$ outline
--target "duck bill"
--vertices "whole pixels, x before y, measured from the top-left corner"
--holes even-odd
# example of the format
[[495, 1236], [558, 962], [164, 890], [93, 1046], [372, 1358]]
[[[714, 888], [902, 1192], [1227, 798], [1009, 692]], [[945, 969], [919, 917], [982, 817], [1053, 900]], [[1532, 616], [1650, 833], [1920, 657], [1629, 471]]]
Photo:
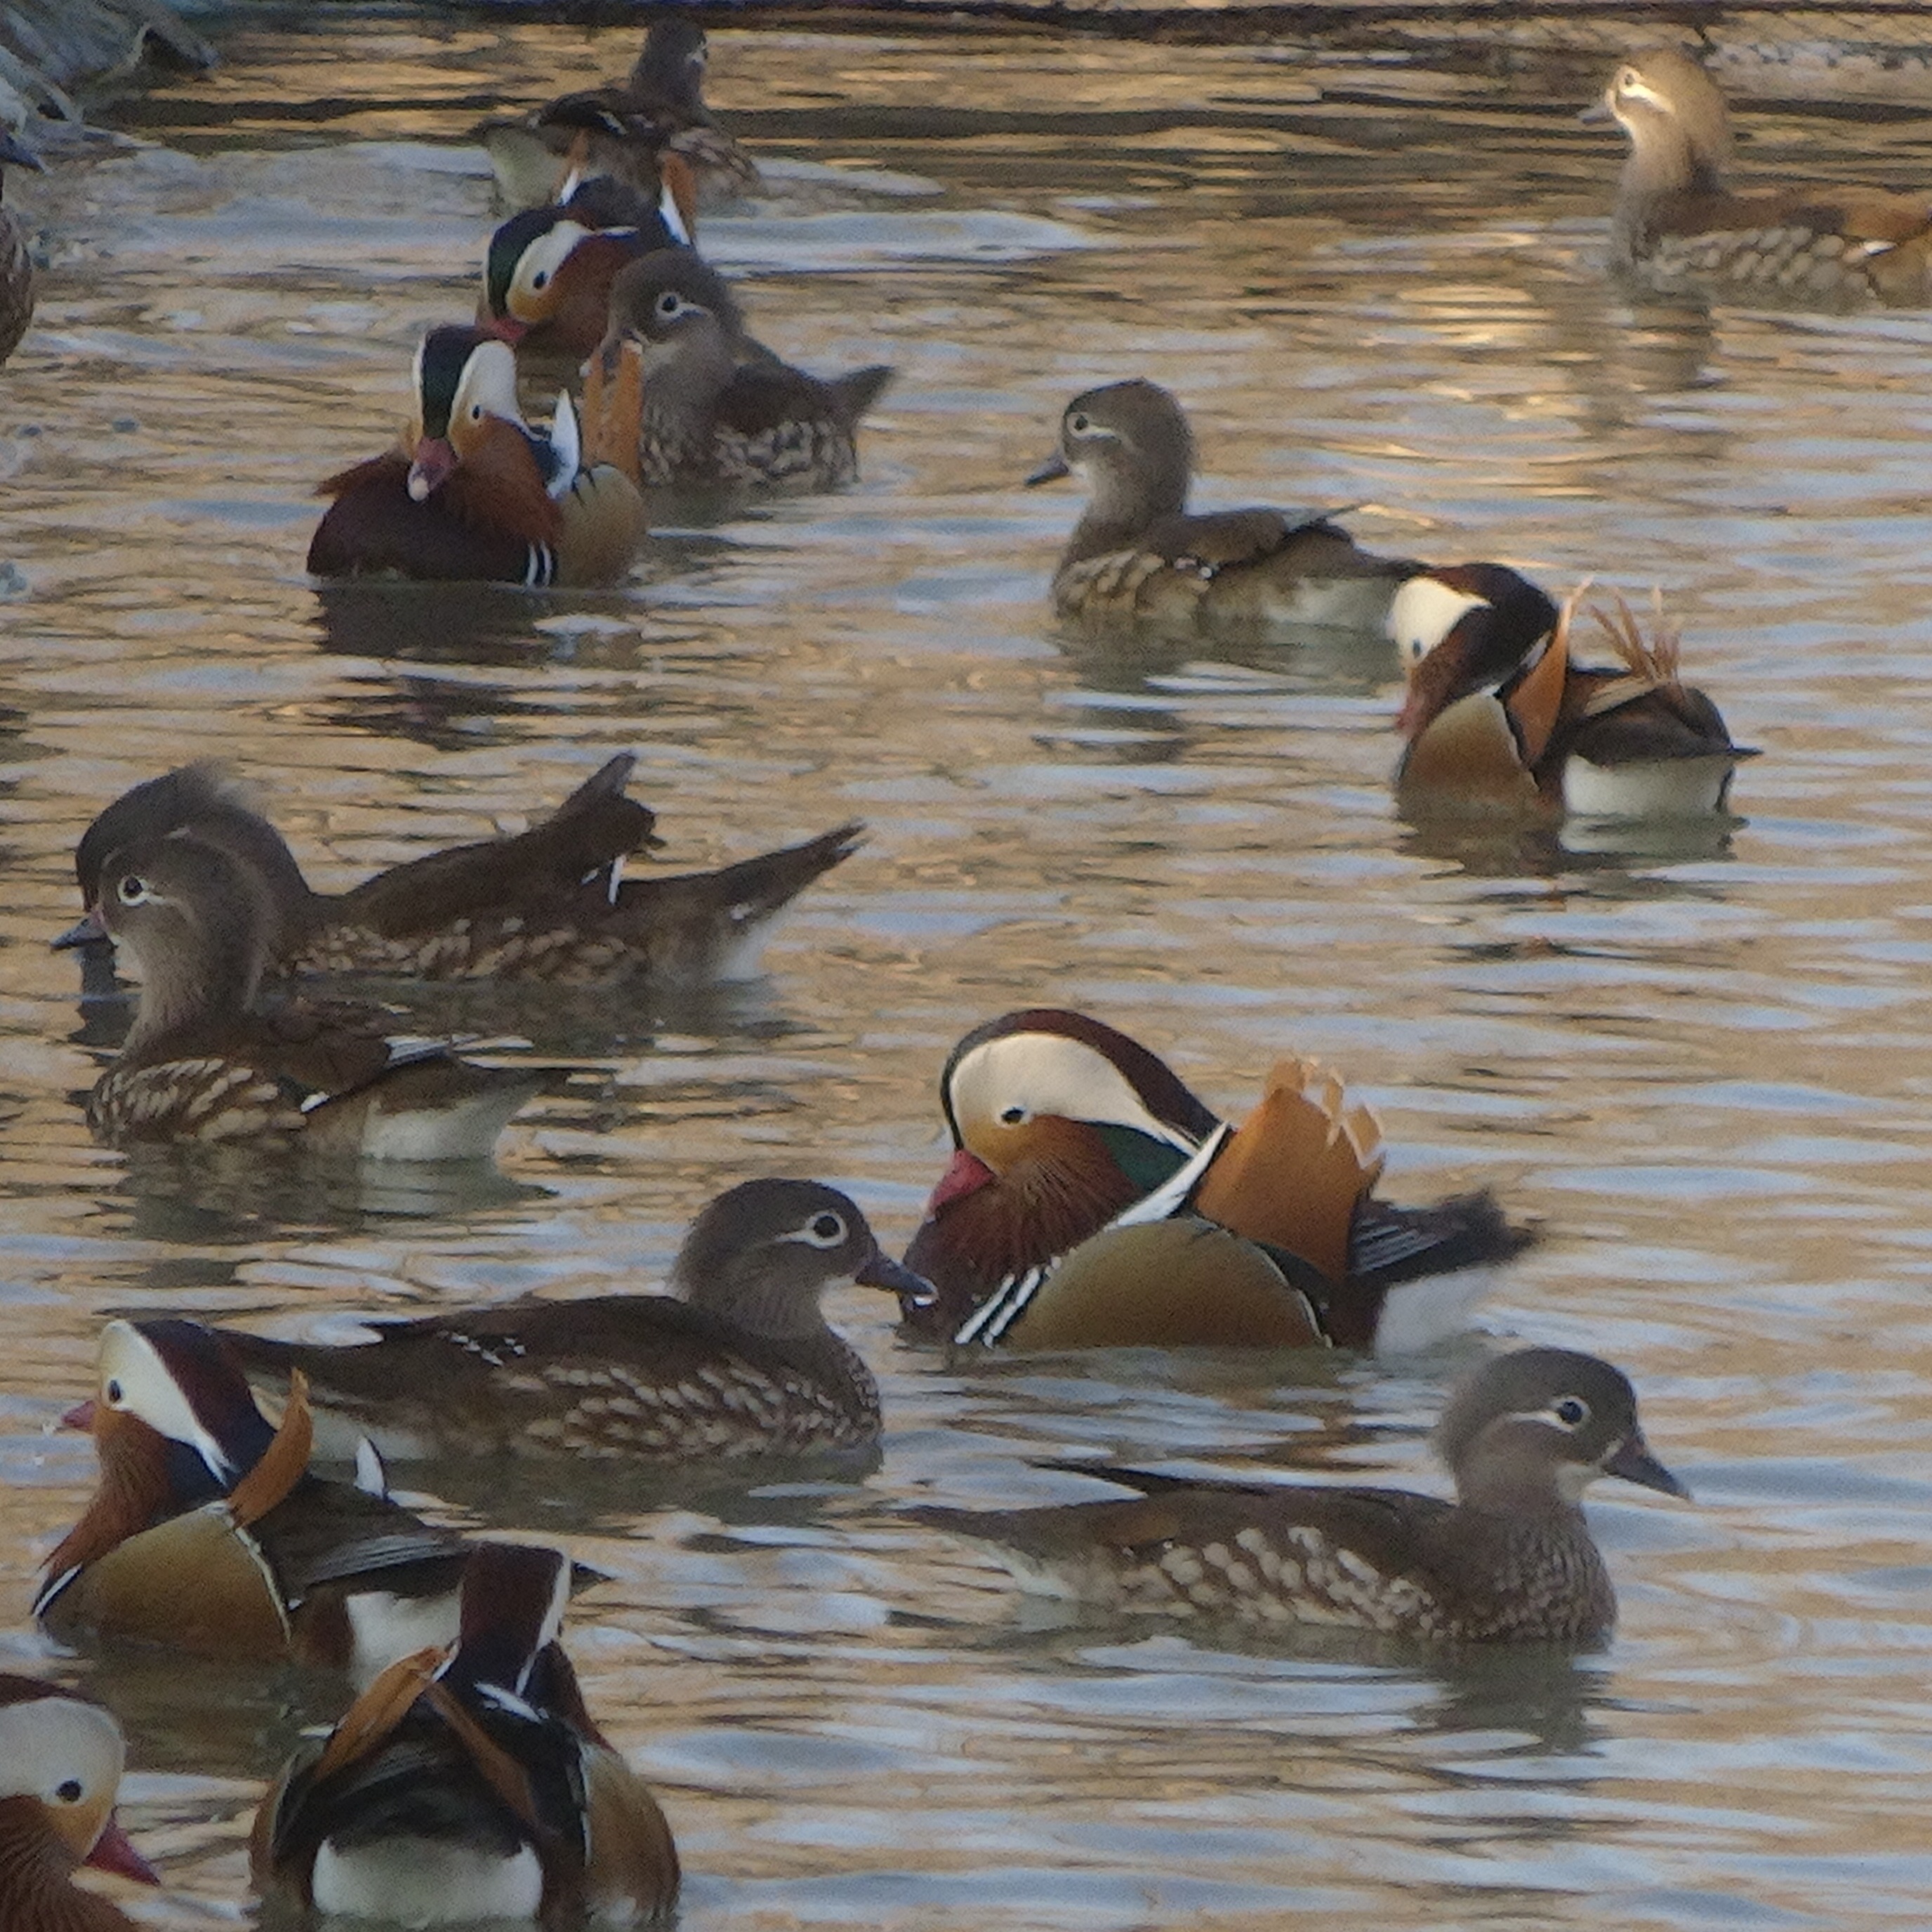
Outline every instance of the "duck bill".
[[458, 466], [457, 454], [447, 438], [424, 436], [417, 444], [407, 479], [407, 492], [412, 502], [422, 502], [447, 481]]
[[1064, 478], [1071, 475], [1070, 467], [1062, 454], [1057, 452], [1023, 479], [1024, 487], [1032, 488]]
[[1607, 126], [1613, 123], [1615, 117], [1606, 99], [1599, 98], [1582, 109], [1576, 117], [1579, 124], [1594, 127]]
[[481, 332], [514, 346], [518, 344], [528, 332], [529, 324], [514, 316], [493, 315], [482, 310], [480, 307], [476, 326]]
[[141, 1883], [158, 1886], [161, 1882], [159, 1876], [134, 1844], [112, 1814], [97, 1841], [82, 1862], [94, 1869], [112, 1873]]
[[1652, 1454], [1641, 1433], [1634, 1433], [1621, 1444], [1613, 1456], [1604, 1465], [1605, 1473], [1686, 1501], [1691, 1499], [1689, 1490]]
[[994, 1183], [998, 1178], [993, 1168], [967, 1149], [961, 1148], [955, 1151], [948, 1166], [933, 1190], [926, 1204], [926, 1216], [929, 1221], [952, 1202], [975, 1192]]
[[932, 1282], [878, 1250], [857, 1270], [853, 1279], [858, 1285], [880, 1288], [898, 1295], [903, 1308], [922, 1309], [932, 1306], [938, 1300], [938, 1291]]
[[61, 1415], [59, 1426], [62, 1429], [92, 1435], [94, 1428], [97, 1411], [94, 1400], [89, 1398], [71, 1407]]
[[94, 944], [110, 942], [110, 936], [91, 905], [81, 919], [50, 942], [51, 950], [70, 950]]

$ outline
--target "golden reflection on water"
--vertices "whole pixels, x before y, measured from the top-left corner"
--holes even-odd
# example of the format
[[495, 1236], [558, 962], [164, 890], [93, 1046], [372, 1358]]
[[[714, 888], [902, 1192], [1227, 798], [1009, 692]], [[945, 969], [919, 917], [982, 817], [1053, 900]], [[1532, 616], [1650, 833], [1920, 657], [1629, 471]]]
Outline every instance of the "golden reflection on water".
[[[1928, 322], [1634, 307], [1596, 268], [1615, 142], [1573, 127], [1588, 71], [1491, 81], [1079, 40], [719, 32], [712, 93], [770, 174], [769, 193], [705, 238], [746, 272], [754, 326], [815, 368], [898, 364], [862, 484], [835, 499], [662, 538], [621, 595], [317, 594], [300, 573], [316, 481], [393, 435], [410, 350], [426, 323], [466, 313], [490, 218], [480, 155], [461, 144], [484, 115], [626, 65], [627, 34], [364, 21], [237, 34], [224, 70], [124, 110], [158, 144], [8, 183], [50, 236], [37, 331], [4, 374], [1, 1616], [16, 1659], [44, 1659], [25, 1616], [37, 1554], [71, 1520], [91, 1477], [85, 1444], [49, 1432], [110, 1310], [247, 1313], [297, 1322], [346, 1309], [410, 1311], [657, 1280], [691, 1214], [748, 1173], [805, 1172], [848, 1186], [902, 1240], [942, 1161], [933, 1083], [962, 1032], [1042, 998], [1092, 1006], [1168, 1053], [1210, 1101], [1244, 1107], [1264, 1066], [1289, 1046], [1338, 1064], [1384, 1112], [1404, 1198], [1487, 1180], [1548, 1238], [1514, 1270], [1487, 1324], [1595, 1348], [1630, 1370], [1658, 1451], [1690, 1480], [1694, 1508], [1606, 1497], [1596, 1510], [1625, 1604], [1603, 1657], [1462, 1664], [1223, 1648], [1168, 1630], [1078, 1626], [1022, 1604], [980, 1556], [892, 1516], [919, 1497], [1060, 1493], [1024, 1459], [1115, 1452], [1390, 1472], [1426, 1481], [1420, 1436], [1459, 1360], [1018, 1364], [952, 1373], [895, 1343], [887, 1306], [856, 1289], [834, 1312], [882, 1374], [890, 1431], [881, 1468], [749, 1495], [705, 1483], [590, 1490], [540, 1477], [500, 1492], [423, 1472], [457, 1517], [556, 1534], [612, 1579], [578, 1606], [572, 1640], [593, 1708], [660, 1786], [692, 1874], [686, 1924], [1040, 1928], [1915, 1923], [1932, 1887], [1922, 1849], [1932, 1500], [1919, 1450], [1932, 1411], [1924, 1207]], [[771, 950], [768, 980], [664, 1006], [545, 1015], [578, 1072], [514, 1135], [496, 1180], [364, 1189], [214, 1187], [88, 1145], [75, 1102], [106, 1035], [44, 941], [73, 912], [72, 844], [95, 808], [134, 778], [221, 754], [264, 788], [325, 886], [523, 820], [610, 752], [640, 752], [666, 863], [714, 864], [862, 815], [866, 850], [809, 894]], [[1214, 656], [1067, 644], [1052, 634], [1042, 592], [1076, 512], [1066, 491], [1019, 491], [1067, 395], [1142, 373], [1192, 410], [1212, 501], [1360, 503], [1365, 542], [1442, 559], [1502, 556], [1562, 586], [1588, 572], [1636, 594], [1660, 582], [1686, 635], [1687, 665], [1766, 756], [1745, 769], [1725, 842], [1604, 850], [1402, 826], [1387, 784], [1393, 669], [1378, 650], [1316, 640]], [[169, 1928], [232, 1922], [256, 1792], [318, 1688], [195, 1678], [150, 1659], [51, 1665], [106, 1696], [134, 1736], [131, 1820], [170, 1888], [146, 1913]], [[1751, 117], [1750, 167], [1932, 179], [1932, 146], [1913, 122]]]

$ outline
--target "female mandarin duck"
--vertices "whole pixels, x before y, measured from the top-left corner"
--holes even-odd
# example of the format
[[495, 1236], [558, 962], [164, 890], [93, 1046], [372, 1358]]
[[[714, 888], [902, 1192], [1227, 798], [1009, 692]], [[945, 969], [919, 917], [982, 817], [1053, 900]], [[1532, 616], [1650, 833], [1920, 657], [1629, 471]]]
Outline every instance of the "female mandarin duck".
[[488, 1543], [476, 1545], [461, 1591], [460, 1630], [452, 1648], [428, 1650], [399, 1661], [372, 1684], [329, 1736], [296, 1754], [258, 1812], [251, 1845], [256, 1885], [265, 1894], [308, 1912], [418, 1927], [531, 1922], [554, 1932], [586, 1923], [626, 1924], [668, 1917], [676, 1904], [680, 1876], [675, 1843], [654, 1796], [594, 1726], [558, 1639], [569, 1584], [569, 1564], [554, 1550]]
[[599, 460], [620, 466], [644, 485], [812, 493], [842, 488], [857, 478], [857, 427], [894, 376], [891, 368], [875, 364], [823, 381], [787, 364], [744, 339], [735, 302], [718, 275], [688, 251], [662, 250], [626, 266], [610, 288], [609, 327], [586, 379], [586, 442]]
[[1434, 569], [1414, 578], [1398, 592], [1388, 623], [1408, 674], [1408, 696], [1396, 724], [1406, 743], [1396, 782], [1404, 804], [1420, 810], [1517, 810], [1552, 806], [1596, 818], [1697, 818], [1725, 811], [1736, 764], [1756, 752], [1734, 743], [1715, 706], [1702, 692], [1680, 682], [1677, 638], [1663, 631], [1647, 645], [1620, 598], [1616, 618], [1594, 612], [1622, 662], [1614, 669], [1578, 667], [1570, 657], [1572, 621], [1580, 590], [1559, 610], [1539, 589], [1504, 566], [1478, 563]]
[[251, 1370], [302, 1377], [315, 1409], [340, 1431], [330, 1446], [350, 1450], [363, 1436], [392, 1458], [495, 1454], [674, 1460], [762, 1457], [874, 1446], [880, 1428], [878, 1387], [860, 1355], [824, 1322], [820, 1298], [832, 1283], [848, 1280], [893, 1292], [916, 1306], [930, 1297], [929, 1286], [884, 1255], [860, 1208], [839, 1191], [810, 1180], [756, 1180], [728, 1190], [700, 1214], [680, 1249], [666, 1294], [526, 1301], [408, 1322], [374, 1323], [374, 1342], [338, 1346], [286, 1342], [223, 1330], [231, 1351]]
[[623, 861], [635, 852], [658, 845], [652, 812], [625, 794], [637, 760], [622, 753], [608, 760], [549, 817], [524, 832], [442, 850], [387, 868], [344, 894], [314, 892], [280, 833], [249, 805], [246, 789], [210, 765], [189, 766], [135, 786], [96, 816], [76, 847], [76, 869], [86, 916], [55, 944], [76, 946], [103, 937], [101, 887], [108, 861], [124, 849], [179, 832], [220, 850], [247, 872], [269, 918], [269, 965], [275, 970], [606, 986], [643, 978], [660, 987], [692, 986], [750, 975], [778, 917], [806, 886], [852, 854], [863, 830], [856, 823], [710, 872], [626, 878]]
[[494, 232], [486, 255], [480, 326], [532, 356], [558, 356], [578, 362], [596, 348], [604, 335], [613, 284], [626, 265], [662, 250], [690, 247], [694, 232], [685, 207], [668, 195], [662, 209], [638, 201], [628, 189], [604, 176], [592, 176], [574, 185], [564, 202], [518, 212]]
[[[26, 232], [16, 214], [0, 206], [0, 362], [4, 362], [21, 340], [31, 320], [34, 305], [34, 268]], [[0, 130], [0, 184], [4, 184], [4, 169], [6, 165], [25, 166], [40, 172], [44, 166], [40, 159], [12, 135]]]
[[83, 1865], [154, 1886], [160, 1881], [116, 1820], [113, 1808], [124, 1762], [124, 1746], [119, 1726], [106, 1710], [46, 1682], [0, 1673], [0, 1923], [10, 1932], [136, 1932], [135, 1922], [105, 1899], [73, 1886], [72, 1873]]
[[1818, 183], [1735, 194], [1724, 182], [1732, 147], [1729, 113], [1720, 90], [1693, 58], [1677, 48], [1657, 47], [1632, 55], [1618, 66], [1591, 118], [1615, 118], [1630, 140], [1611, 230], [1612, 262], [1664, 285], [1730, 285], [1762, 293], [1819, 299], [1865, 299], [1916, 305], [1932, 299], [1932, 195]]
[[226, 1657], [272, 1660], [288, 1656], [343, 1669], [362, 1682], [395, 1658], [453, 1629], [454, 1597], [470, 1546], [383, 1496], [308, 1473], [311, 1423], [303, 1394], [296, 1388], [277, 1429], [257, 1409], [240, 1366], [213, 1332], [191, 1321], [158, 1318], [109, 1322], [101, 1336], [96, 1395], [68, 1418], [92, 1432], [100, 1469], [96, 1491], [82, 1518], [48, 1557], [34, 1612], [55, 1633], [131, 1639]]
[[1616, 1594], [1578, 1500], [1588, 1484], [1606, 1474], [1680, 1498], [1688, 1492], [1650, 1453], [1639, 1425], [1635, 1394], [1622, 1372], [1594, 1357], [1567, 1350], [1531, 1348], [1493, 1360], [1468, 1380], [1445, 1409], [1434, 1443], [1456, 1480], [1456, 1502], [1408, 1491], [1349, 1486], [1205, 1484], [1083, 1464], [1086, 1472], [1142, 1492], [1136, 1498], [987, 1513], [934, 1506], [908, 1512], [916, 1520], [994, 1544], [1022, 1585], [1114, 1612], [1213, 1617], [1272, 1628], [1297, 1624], [1353, 1628], [1415, 1642], [1600, 1643], [1615, 1624]]
[[938, 1292], [933, 1310], [910, 1324], [965, 1342], [1044, 1348], [1114, 1346], [1420, 1346], [1456, 1326], [1485, 1282], [1480, 1271], [1526, 1244], [1486, 1193], [1454, 1198], [1426, 1208], [1399, 1208], [1373, 1195], [1382, 1160], [1379, 1125], [1367, 1108], [1349, 1106], [1338, 1082], [1299, 1060], [1276, 1066], [1260, 1106], [1238, 1130], [1220, 1121], [1157, 1057], [1116, 1029], [1078, 1012], [1043, 1008], [1011, 1013], [970, 1032], [955, 1048], [942, 1075], [941, 1101], [956, 1148], [905, 1258]]
[[1256, 508], [1190, 514], [1186, 507], [1195, 465], [1195, 443], [1184, 414], [1171, 393], [1150, 382], [1134, 379], [1090, 390], [1074, 398], [1063, 415], [1056, 452], [1025, 479], [1032, 486], [1078, 473], [1087, 482], [1090, 500], [1056, 568], [1052, 592], [1057, 614], [1104, 628], [1133, 624], [1185, 629], [1199, 626], [1372, 628], [1383, 622], [1396, 586], [1419, 566], [1363, 553], [1326, 513]]
[[518, 412], [514, 353], [507, 344], [478, 329], [445, 326], [429, 332], [414, 362], [415, 417], [399, 448], [331, 478], [316, 492], [333, 500], [311, 540], [306, 568], [326, 578], [382, 573], [434, 580], [484, 580], [534, 586], [613, 584], [628, 573], [646, 532], [643, 503], [628, 479], [607, 466], [582, 468], [574, 416], [563, 398], [548, 436], [532, 431]]
[[408, 1161], [488, 1159], [504, 1125], [539, 1090], [541, 1078], [525, 1072], [476, 1066], [435, 1046], [394, 1046], [377, 1028], [381, 1014], [288, 1006], [265, 1010], [257, 997], [280, 927], [256, 872], [228, 850], [193, 836], [171, 833], [117, 851], [104, 867], [95, 903], [108, 934], [132, 956], [141, 982], [136, 1018], [118, 1057], [96, 1084], [87, 1102], [89, 1126], [106, 1144], [242, 1142], [296, 1147], [314, 1154]]

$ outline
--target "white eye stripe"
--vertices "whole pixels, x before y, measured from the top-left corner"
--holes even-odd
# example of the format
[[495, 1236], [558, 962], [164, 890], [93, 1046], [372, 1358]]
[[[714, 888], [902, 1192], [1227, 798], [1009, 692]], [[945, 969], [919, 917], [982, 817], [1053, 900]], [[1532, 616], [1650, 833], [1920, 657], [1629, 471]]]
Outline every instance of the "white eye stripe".
[[799, 1244], [826, 1251], [838, 1246], [847, 1239], [850, 1231], [844, 1217], [830, 1210], [822, 1210], [803, 1226], [776, 1238], [781, 1241]]

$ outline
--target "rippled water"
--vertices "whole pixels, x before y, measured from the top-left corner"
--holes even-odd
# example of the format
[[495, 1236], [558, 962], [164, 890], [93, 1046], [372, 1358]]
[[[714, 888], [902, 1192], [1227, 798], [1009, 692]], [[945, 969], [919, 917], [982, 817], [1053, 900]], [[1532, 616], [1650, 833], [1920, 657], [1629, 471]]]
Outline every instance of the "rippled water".
[[[745, 1174], [810, 1172], [851, 1187], [896, 1244], [942, 1162], [934, 1082], [970, 1024], [1042, 998], [1090, 1006], [1169, 1054], [1209, 1099], [1238, 1112], [1290, 1047], [1335, 1061], [1382, 1112], [1395, 1150], [1388, 1191], [1417, 1199], [1480, 1180], [1548, 1236], [1513, 1270], [1486, 1325], [1600, 1350], [1642, 1391], [1652, 1439], [1696, 1506], [1606, 1494], [1594, 1508], [1624, 1622], [1616, 1641], [1578, 1660], [1367, 1663], [1060, 1620], [1022, 1604], [982, 1558], [893, 1516], [913, 1498], [1071, 1493], [1024, 1460], [1094, 1452], [1268, 1460], [1431, 1480], [1420, 1436], [1462, 1358], [1339, 1365], [1314, 1387], [1282, 1360], [1016, 1362], [966, 1376], [896, 1343], [881, 1298], [850, 1291], [836, 1318], [880, 1371], [890, 1426], [882, 1467], [776, 1488], [442, 1485], [464, 1520], [542, 1528], [613, 1580], [585, 1597], [571, 1639], [597, 1714], [663, 1792], [690, 1874], [691, 1928], [1920, 1924], [1932, 1911], [1932, 740], [1924, 395], [1932, 320], [1638, 307], [1604, 281], [1614, 142], [1571, 124], [1588, 74], [1463, 78], [1303, 68], [1262, 51], [1042, 40], [718, 33], [713, 96], [770, 169], [770, 192], [706, 230], [786, 352], [824, 368], [886, 359], [897, 386], [852, 494], [659, 541], [622, 595], [364, 595], [324, 602], [300, 570], [317, 480], [393, 434], [412, 340], [426, 323], [463, 314], [491, 218], [471, 124], [501, 103], [621, 69], [629, 35], [336, 22], [237, 35], [208, 82], [164, 90], [123, 111], [148, 146], [8, 183], [50, 233], [38, 326], [1, 379], [0, 1467], [6, 1647], [13, 1660], [48, 1660], [26, 1618], [37, 1558], [80, 1504], [91, 1455], [53, 1419], [87, 1385], [94, 1334], [110, 1310], [249, 1313], [297, 1324], [328, 1311], [646, 1285], [694, 1210]], [[91, 1147], [75, 1100], [94, 1076], [70, 960], [44, 949], [74, 914], [69, 854], [107, 797], [184, 758], [229, 756], [325, 885], [335, 885], [559, 799], [610, 751], [640, 752], [673, 863], [719, 862], [862, 814], [872, 842], [808, 896], [748, 988], [659, 1012], [632, 1001], [567, 1028], [570, 1088], [512, 1131], [503, 1180], [442, 1193], [265, 1198], [194, 1189]], [[1744, 770], [1728, 844], [1474, 839], [1407, 829], [1393, 815], [1390, 662], [1337, 644], [1215, 658], [1074, 648], [1055, 638], [1042, 601], [1070, 495], [1021, 492], [1074, 391], [1140, 373], [1192, 408], [1214, 500], [1354, 502], [1365, 542], [1663, 584], [1691, 668], [1764, 757]], [[259, 1789], [299, 1720], [289, 1688], [122, 1660], [52, 1665], [110, 1696], [134, 1735], [130, 1818], [170, 1887], [148, 1921], [170, 1929], [232, 1922], [247, 1893], [242, 1840]], [[1923, 122], [1752, 116], [1746, 164], [1901, 182], [1932, 179]]]

